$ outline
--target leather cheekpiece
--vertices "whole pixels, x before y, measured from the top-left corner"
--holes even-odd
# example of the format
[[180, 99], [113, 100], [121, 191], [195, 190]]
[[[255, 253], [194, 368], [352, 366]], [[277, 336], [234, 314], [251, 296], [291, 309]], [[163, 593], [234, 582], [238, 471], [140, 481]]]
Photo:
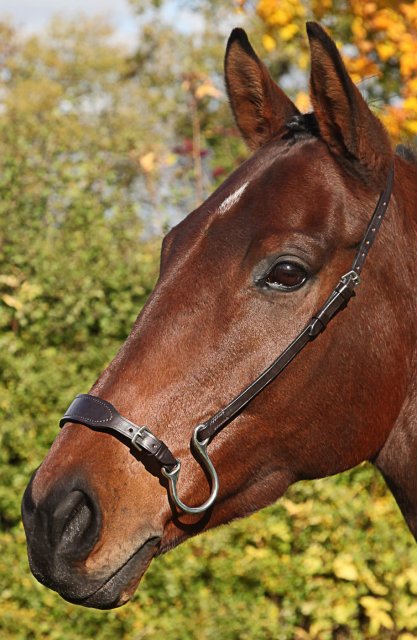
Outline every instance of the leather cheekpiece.
[[360, 283], [360, 277], [365, 261], [386, 213], [391, 197], [394, 179], [394, 164], [389, 170], [385, 188], [380, 196], [360, 246], [356, 254], [350, 271], [343, 275], [320, 309], [315, 313], [306, 326], [279, 356], [256, 378], [223, 408], [194, 430], [194, 445], [200, 449], [200, 453], [213, 480], [214, 486], [210, 499], [198, 508], [187, 507], [178, 498], [176, 492], [176, 483], [180, 465], [164, 442], [160, 440], [145, 426], [139, 427], [119, 414], [115, 408], [106, 400], [87, 394], [78, 394], [59, 423], [61, 427], [68, 422], [80, 423], [93, 428], [115, 431], [128, 439], [133, 447], [145, 451], [162, 465], [164, 474], [171, 482], [174, 502], [183, 510], [189, 513], [201, 513], [212, 505], [217, 495], [218, 489], [217, 475], [206, 451], [206, 445], [218, 432], [228, 424], [265, 388], [274, 380], [303, 349], [310, 342], [323, 332], [329, 323], [348, 303], [355, 294], [354, 288]]

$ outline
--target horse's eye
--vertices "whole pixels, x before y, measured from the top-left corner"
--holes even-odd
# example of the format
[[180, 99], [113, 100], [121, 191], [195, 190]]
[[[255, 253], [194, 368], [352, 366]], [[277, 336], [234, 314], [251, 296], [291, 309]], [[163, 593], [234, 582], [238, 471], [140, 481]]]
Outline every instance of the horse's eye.
[[307, 272], [301, 265], [293, 262], [283, 261], [284, 262], [279, 262], [273, 266], [266, 277], [264, 282], [268, 287], [281, 290], [293, 290], [302, 286], [307, 279]]

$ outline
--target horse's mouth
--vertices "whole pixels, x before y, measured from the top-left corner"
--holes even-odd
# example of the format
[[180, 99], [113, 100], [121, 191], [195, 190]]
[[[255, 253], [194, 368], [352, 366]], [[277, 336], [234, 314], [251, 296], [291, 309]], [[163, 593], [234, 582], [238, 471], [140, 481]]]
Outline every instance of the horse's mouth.
[[83, 599], [67, 598], [71, 603], [87, 607], [102, 609], [110, 609], [119, 607], [128, 602], [133, 595], [141, 579], [153, 558], [157, 552], [161, 538], [156, 536], [149, 539], [121, 566], [97, 589], [93, 593]]

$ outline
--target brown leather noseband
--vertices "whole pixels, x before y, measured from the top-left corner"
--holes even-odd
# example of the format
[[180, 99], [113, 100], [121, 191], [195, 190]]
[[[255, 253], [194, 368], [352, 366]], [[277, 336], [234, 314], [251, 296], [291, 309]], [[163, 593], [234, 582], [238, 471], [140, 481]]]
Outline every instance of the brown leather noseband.
[[176, 459], [166, 444], [155, 436], [147, 426], [138, 426], [120, 415], [110, 403], [98, 397], [87, 394], [79, 394], [71, 404], [60, 422], [61, 428], [68, 422], [79, 423], [95, 429], [113, 431], [127, 438], [130, 445], [140, 451], [144, 451], [161, 465], [162, 474], [168, 479], [172, 499], [182, 511], [192, 514], [202, 513], [211, 507], [216, 500], [219, 486], [217, 474], [207, 452], [207, 444], [219, 431], [236, 418], [257, 395], [278, 376], [305, 346], [323, 332], [330, 321], [344, 308], [355, 294], [355, 288], [360, 282], [360, 276], [367, 256], [382, 222], [390, 200], [393, 186], [394, 170], [392, 165], [388, 175], [386, 186], [379, 199], [350, 271], [343, 275], [330, 295], [321, 308], [316, 312], [303, 330], [277, 358], [249, 385], [245, 388], [226, 406], [205, 422], [195, 427], [192, 438], [193, 447], [201, 462], [211, 477], [211, 493], [207, 501], [197, 507], [189, 507], [180, 500], [177, 491], [177, 482], [180, 469], [180, 461]]

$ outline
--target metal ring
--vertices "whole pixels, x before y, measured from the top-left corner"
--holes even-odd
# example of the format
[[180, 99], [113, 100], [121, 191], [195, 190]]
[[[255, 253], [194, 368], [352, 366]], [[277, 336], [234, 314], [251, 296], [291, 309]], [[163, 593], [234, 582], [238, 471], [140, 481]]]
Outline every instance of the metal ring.
[[201, 442], [197, 438], [198, 432], [206, 425], [200, 424], [194, 429], [192, 441], [202, 465], [206, 469], [210, 476], [212, 485], [211, 493], [207, 501], [197, 507], [190, 507], [184, 504], [179, 497], [177, 491], [177, 483], [181, 466], [180, 461], [171, 471], [167, 471], [163, 466], [162, 470], [162, 474], [168, 479], [170, 492], [172, 498], [177, 507], [187, 514], [199, 514], [204, 512], [212, 506], [217, 497], [219, 489], [219, 480], [215, 469], [208, 455], [207, 450], [208, 438]]

